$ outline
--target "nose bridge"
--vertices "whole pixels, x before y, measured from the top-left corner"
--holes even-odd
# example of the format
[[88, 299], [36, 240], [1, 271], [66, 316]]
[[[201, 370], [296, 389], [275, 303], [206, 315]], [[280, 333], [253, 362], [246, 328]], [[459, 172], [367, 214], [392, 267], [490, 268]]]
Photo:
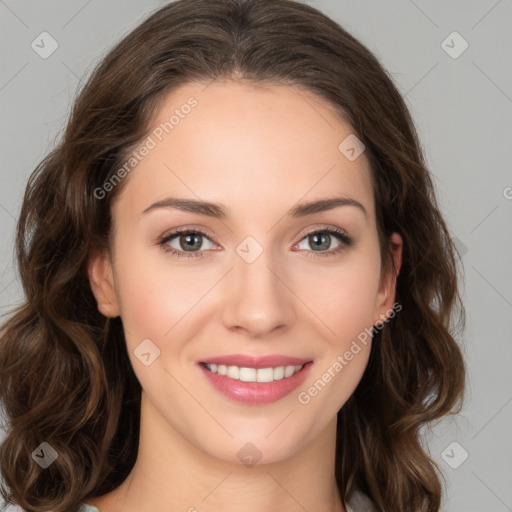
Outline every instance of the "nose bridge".
[[278, 327], [289, 325], [294, 317], [293, 294], [285, 287], [286, 276], [282, 274], [282, 266], [273, 257], [273, 252], [270, 248], [266, 249], [252, 237], [248, 237], [236, 247], [236, 252], [233, 256], [233, 269], [229, 274], [229, 281], [226, 285], [226, 293], [224, 303], [223, 320], [227, 328], [239, 327], [255, 335], [262, 335]]

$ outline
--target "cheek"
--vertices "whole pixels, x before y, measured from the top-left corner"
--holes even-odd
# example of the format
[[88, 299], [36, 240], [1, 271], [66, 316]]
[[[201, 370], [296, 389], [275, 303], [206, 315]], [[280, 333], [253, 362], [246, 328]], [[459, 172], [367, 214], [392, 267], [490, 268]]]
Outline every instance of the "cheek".
[[175, 326], [191, 311], [208, 289], [208, 280], [200, 279], [188, 273], [176, 272], [166, 273], [151, 265], [137, 264], [137, 258], [133, 257], [128, 261], [120, 263], [118, 270], [118, 294], [120, 299], [123, 322], [131, 344], [145, 338], [149, 338], [162, 341], [170, 337]]
[[185, 264], [181, 266], [169, 262], [163, 252], [156, 257], [156, 248], [152, 257], [148, 257], [147, 249], [139, 250], [135, 249], [125, 255], [120, 254], [116, 259], [116, 287], [119, 300], [121, 313], [129, 347], [133, 350], [143, 339], [150, 338], [161, 350], [172, 338], [173, 346], [178, 350], [180, 343], [177, 333], [189, 322], [193, 315], [198, 316], [203, 306], [201, 299], [206, 295], [217, 278], [213, 269], [204, 268], [194, 271]]
[[374, 307], [379, 285], [380, 266], [377, 259], [361, 253], [349, 264], [340, 267], [339, 271], [331, 272], [328, 279], [317, 280], [323, 286], [323, 290], [316, 286], [308, 297], [312, 309], [327, 328], [322, 328], [323, 336], [318, 336], [316, 368], [306, 386], [302, 388], [297, 396], [297, 400], [306, 413], [314, 414], [320, 424], [330, 421], [351, 396], [359, 383], [366, 368], [371, 349]]
[[[199, 265], [170, 263], [163, 254], [148, 259], [147, 252], [135, 250], [120, 254], [116, 259], [116, 286], [121, 307], [121, 315], [127, 332], [131, 333], [132, 340], [153, 336], [160, 339], [188, 314], [201, 309], [201, 298], [205, 296], [222, 273], [215, 265]], [[371, 324], [377, 291], [380, 267], [377, 258], [371, 257], [371, 253], [359, 251], [338, 266], [315, 266], [310, 262], [304, 261], [296, 264], [285, 272], [292, 288], [321, 323], [332, 330], [336, 338], [351, 326], [363, 328]]]
[[324, 331], [333, 344], [341, 348], [360, 333], [366, 327], [372, 327], [374, 311], [379, 285], [380, 264], [377, 258], [373, 256], [371, 252], [354, 254], [336, 268], [324, 269], [320, 272], [302, 272], [302, 275], [311, 275], [309, 279], [302, 278], [302, 284], [296, 288], [300, 297], [307, 297], [306, 303], [326, 328]]
[[[195, 338], [200, 326], [207, 322], [201, 318], [203, 305], [201, 299], [211, 287], [212, 280], [179, 270], [171, 272], [157, 264], [148, 264], [147, 256], [134, 251], [126, 258], [118, 258], [116, 262], [117, 288], [120, 301], [120, 314], [122, 318], [128, 354], [135, 373], [142, 387], [153, 399], [161, 394], [163, 387], [174, 390], [174, 397], [167, 396], [167, 403], [177, 403], [177, 396], [182, 396], [174, 381], [163, 369], [170, 367], [177, 368], [189, 362], [191, 346], [189, 342]], [[144, 362], [147, 352], [150, 356]], [[186, 403], [181, 406], [186, 410]], [[188, 397], [183, 396], [185, 403]]]

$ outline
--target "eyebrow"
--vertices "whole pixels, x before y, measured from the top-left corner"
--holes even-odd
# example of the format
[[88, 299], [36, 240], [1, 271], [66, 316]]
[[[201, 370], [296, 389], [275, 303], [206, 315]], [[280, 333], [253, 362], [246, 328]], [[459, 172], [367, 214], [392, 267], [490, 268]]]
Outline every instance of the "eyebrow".
[[[174, 208], [183, 211], [221, 219], [226, 219], [228, 216], [224, 206], [218, 203], [211, 202], [186, 198], [169, 197], [154, 203], [147, 207], [141, 214], [145, 214], [153, 210], [160, 208]], [[303, 217], [312, 214], [329, 210], [343, 206], [352, 206], [357, 208], [368, 218], [368, 212], [361, 203], [349, 197], [334, 197], [302, 203], [291, 208], [286, 215], [296, 218]]]

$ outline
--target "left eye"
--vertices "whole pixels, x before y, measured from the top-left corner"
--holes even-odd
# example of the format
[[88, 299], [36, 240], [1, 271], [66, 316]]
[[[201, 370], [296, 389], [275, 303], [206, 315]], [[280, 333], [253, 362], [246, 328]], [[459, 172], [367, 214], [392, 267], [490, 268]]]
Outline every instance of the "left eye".
[[[334, 231], [328, 230], [320, 230], [322, 231], [317, 231], [307, 234], [297, 246], [300, 250], [301, 249], [305, 248], [300, 245], [304, 243], [308, 242], [315, 252], [319, 251], [324, 252], [323, 249], [327, 252], [331, 252], [336, 251], [338, 247], [342, 244], [342, 234]], [[336, 241], [337, 239], [338, 245], [333, 248], [329, 247], [333, 241], [333, 234]]]

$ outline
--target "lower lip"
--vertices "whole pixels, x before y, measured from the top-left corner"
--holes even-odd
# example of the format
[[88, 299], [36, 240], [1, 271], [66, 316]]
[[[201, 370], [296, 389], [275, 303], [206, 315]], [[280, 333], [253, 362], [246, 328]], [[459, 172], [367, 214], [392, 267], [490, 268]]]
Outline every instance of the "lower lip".
[[257, 382], [245, 382], [237, 380], [211, 372], [200, 363], [199, 366], [203, 373], [214, 388], [225, 396], [235, 401], [247, 404], [264, 404], [274, 402], [288, 395], [303, 383], [309, 373], [313, 362], [308, 362], [297, 373], [290, 377], [275, 381], [263, 383]]

